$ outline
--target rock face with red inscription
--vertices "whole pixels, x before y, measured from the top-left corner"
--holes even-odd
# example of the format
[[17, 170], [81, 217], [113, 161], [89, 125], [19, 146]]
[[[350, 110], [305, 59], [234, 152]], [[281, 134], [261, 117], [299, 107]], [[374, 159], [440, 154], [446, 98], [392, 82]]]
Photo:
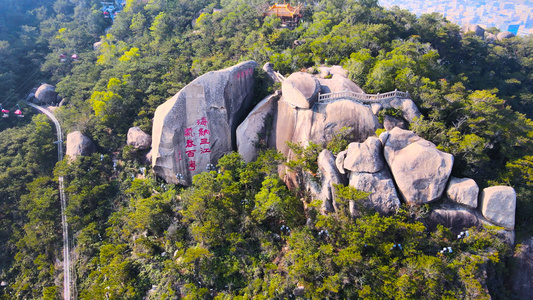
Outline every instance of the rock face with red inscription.
[[212, 164], [216, 164], [219, 158], [236, 148], [236, 128], [252, 108], [254, 73], [257, 63], [253, 61], [247, 61], [225, 69], [204, 74], [190, 83], [174, 96], [158, 107], [155, 113], [152, 134], [152, 165], [155, 172], [169, 183], [190, 185], [193, 176], [205, 170]]

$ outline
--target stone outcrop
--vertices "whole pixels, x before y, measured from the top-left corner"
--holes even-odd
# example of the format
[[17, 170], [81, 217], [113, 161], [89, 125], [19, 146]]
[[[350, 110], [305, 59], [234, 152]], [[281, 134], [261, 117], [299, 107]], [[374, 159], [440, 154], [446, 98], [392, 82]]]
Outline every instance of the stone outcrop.
[[480, 196], [480, 201], [481, 211], [484, 217], [490, 222], [509, 230], [513, 230], [515, 223], [516, 197], [516, 193], [512, 187], [502, 186], [492, 186], [484, 189]]
[[343, 76], [338, 74], [335, 74], [329, 79], [318, 78], [320, 85], [321, 93], [332, 93], [344, 91], [351, 91], [357, 93], [364, 93], [362, 89], [356, 84], [350, 80]]
[[358, 190], [371, 193], [368, 197], [371, 206], [379, 212], [383, 214], [390, 214], [395, 212], [400, 207], [400, 203], [393, 180], [387, 168], [383, 168], [380, 172], [374, 173], [350, 172], [349, 185], [357, 189]]
[[[396, 189], [389, 170], [386, 168], [382, 153], [382, 142], [376, 137], [368, 137], [364, 143], [353, 142], [348, 145], [347, 150], [340, 152], [336, 161], [337, 167], [342, 166], [342, 169], [349, 171], [349, 184], [358, 190], [371, 193], [368, 197], [369, 205], [381, 213], [389, 214], [397, 210], [400, 206], [400, 202], [396, 192]], [[340, 171], [342, 174], [346, 171]]]
[[434, 144], [421, 138], [411, 131], [403, 130], [397, 127], [390, 131], [384, 147], [384, 154], [386, 161], [389, 166], [400, 193], [405, 202], [409, 204], [422, 204], [432, 202], [440, 199], [444, 191], [453, 166], [453, 155], [437, 150]]
[[58, 101], [58, 95], [55, 90], [55, 86], [48, 84], [42, 84], [36, 91], [35, 93], [36, 103], [41, 104], [49, 104], [54, 103]]
[[324, 145], [331, 140], [338, 133], [341, 128], [346, 127], [352, 128], [348, 134], [354, 137], [353, 141], [363, 142], [367, 137], [374, 135], [374, 133], [380, 126], [378, 119], [371, 111], [369, 107], [363, 105], [349, 100], [339, 100], [327, 103], [317, 103], [313, 109], [297, 109], [290, 105], [285, 99], [285, 93], [278, 103], [278, 109], [274, 121], [273, 137], [271, 147], [275, 148], [286, 156], [291, 158], [286, 141], [303, 144], [311, 141], [315, 143]]
[[472, 208], [476, 208], [478, 199], [479, 188], [474, 180], [467, 178], [459, 178], [451, 177], [447, 187], [446, 194], [449, 200], [456, 203]]
[[344, 161], [346, 157], [347, 153], [347, 150], [343, 150], [337, 154], [336, 160], [336, 164], [337, 168], [341, 174], [345, 174], [346, 173], [344, 169]]
[[269, 143], [269, 139], [271, 136], [274, 115], [277, 109], [277, 103], [280, 97], [278, 94], [274, 94], [268, 96], [264, 99], [250, 112], [246, 118], [237, 128], [236, 134], [237, 136], [237, 145], [238, 151], [246, 162], [250, 162], [257, 158], [259, 148], [265, 148]]
[[406, 130], [408, 129], [408, 125], [403, 119], [387, 115], [384, 116], [383, 127], [388, 131], [389, 131], [396, 127]]
[[382, 170], [385, 164], [381, 153], [382, 143], [377, 137], [370, 137], [363, 143], [354, 142], [349, 144], [347, 149], [346, 156], [344, 160], [344, 169], [354, 172], [376, 173]]
[[284, 100], [294, 107], [303, 108], [307, 109], [312, 107], [316, 103], [318, 99], [318, 95], [320, 91], [320, 84], [318, 80], [310, 74], [302, 72], [298, 72], [292, 74], [283, 81], [282, 86], [282, 91]]
[[516, 36], [512, 33], [508, 31], [503, 31], [505, 32], [501, 32], [497, 34], [497, 38], [499, 41], [503, 41], [502, 40], [514, 37]]
[[497, 36], [495, 34], [486, 32], [485, 35], [485, 40], [489, 42], [493, 42], [493, 41], [497, 40]]
[[282, 80], [282, 76], [273, 69], [273, 64], [269, 62], [267, 62], [262, 68], [268, 75], [273, 82], [281, 82]]
[[530, 238], [517, 247], [516, 252], [513, 257], [513, 266], [510, 272], [510, 277], [511, 289], [516, 299], [533, 299], [533, 238]]
[[313, 195], [313, 199], [318, 199], [323, 201], [322, 207], [322, 211], [333, 212], [336, 208], [336, 203], [334, 202], [335, 196], [335, 191], [334, 184], [341, 184], [346, 185], [346, 181], [345, 176], [341, 175], [335, 163], [335, 157], [329, 150], [325, 149], [319, 154], [317, 162], [320, 173], [320, 186], [312, 180], [308, 180], [308, 189]]
[[174, 96], [158, 107], [155, 113], [152, 135], [152, 165], [154, 171], [168, 182], [189, 185], [193, 176], [206, 169], [207, 165], [216, 163], [220, 157], [236, 148], [236, 129], [251, 109], [253, 94], [255, 61], [247, 61], [220, 71], [210, 72], [199, 77], [190, 83]]
[[152, 141], [151, 136], [143, 131], [138, 127], [132, 127], [128, 130], [127, 137], [127, 145], [130, 145], [137, 149], [143, 150], [148, 149], [151, 145]]
[[91, 139], [84, 135], [79, 131], [75, 131], [67, 134], [66, 149], [66, 153], [71, 159], [75, 159], [79, 156], [88, 156], [96, 151], [95, 145]]
[[465, 33], [473, 32], [474, 34], [474, 35], [484, 38], [485, 31], [483, 28], [476, 24], [468, 24], [470, 25], [465, 25], [461, 27], [461, 32], [467, 34]]
[[[330, 67], [322, 66], [318, 68], [319, 72], [319, 74], [318, 74], [320, 78], [327, 78], [331, 76], [338, 75], [343, 76], [341, 77], [347, 78], [348, 74], [347, 70], [343, 69], [342, 66], [336, 65], [334, 65]], [[312, 68], [309, 69], [312, 70]]]
[[95, 42], [93, 45], [93, 49], [94, 51], [98, 50], [101, 45], [102, 45], [102, 41], [97, 41], [99, 42]]
[[413, 123], [415, 119], [420, 117], [422, 115], [421, 114], [418, 108], [414, 102], [410, 99], [395, 99], [387, 103], [383, 103], [383, 107], [386, 108], [392, 107], [393, 108], [400, 109], [402, 112], [403, 118], [410, 123]]

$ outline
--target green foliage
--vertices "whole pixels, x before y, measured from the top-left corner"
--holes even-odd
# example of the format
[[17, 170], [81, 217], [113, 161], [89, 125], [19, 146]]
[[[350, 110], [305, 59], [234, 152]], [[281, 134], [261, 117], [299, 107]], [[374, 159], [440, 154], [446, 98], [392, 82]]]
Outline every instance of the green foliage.
[[340, 152], [344, 150], [345, 150], [348, 145], [353, 139], [353, 128], [347, 127], [345, 126], [340, 129], [332, 138], [330, 142], [326, 145], [326, 149], [330, 150], [334, 155], [336, 155]]
[[[345, 186], [335, 188], [337, 211], [329, 216], [318, 213], [319, 202], [304, 203], [278, 178], [278, 166], [286, 160], [278, 153], [268, 150], [254, 162], [246, 163], [235, 153], [219, 159], [219, 172], [201, 173], [184, 192], [155, 178], [150, 171], [140, 175], [135, 161], [138, 155], [125, 145], [127, 129], [134, 125], [150, 132], [155, 109], [199, 75], [253, 58], [260, 64], [272, 61], [276, 70], [284, 74], [319, 65], [343, 64], [350, 78], [368, 92], [408, 91], [424, 115], [411, 124], [413, 131], [455, 156], [454, 176], [474, 178], [482, 187], [492, 183], [512, 185], [517, 191], [517, 237], [531, 233], [533, 218], [531, 184], [533, 93], [532, 71], [533, 37], [522, 37], [488, 44], [477, 37], [459, 34], [459, 27], [438, 14], [416, 16], [400, 8], [382, 9], [375, 0], [320, 1], [307, 6], [303, 21], [293, 30], [282, 28], [280, 18], [262, 16], [268, 1], [137, 1], [131, 0], [113, 22], [102, 17], [97, 1], [6, 1], [0, 14], [0, 23], [6, 26], [0, 32], [0, 94], [9, 106], [26, 95], [34, 85], [44, 81], [54, 83], [67, 104], [55, 110], [65, 132], [80, 130], [93, 138], [103, 152], [123, 155], [116, 171], [107, 154], [102, 161], [99, 154], [57, 164], [55, 175], [64, 177], [69, 201], [67, 211], [74, 239], [79, 298], [154, 299], [202, 298], [273, 299], [290, 298], [297, 289], [310, 299], [437, 299], [507, 297], [502, 283], [508, 250], [496, 237], [496, 229], [471, 230], [471, 238], [456, 241], [453, 234], [442, 227], [431, 233], [420, 222], [427, 208], [404, 208], [396, 215], [384, 218], [365, 209], [363, 194]], [[57, 181], [49, 177], [56, 159], [54, 127], [41, 115], [31, 118], [2, 120], [0, 136], [0, 279], [10, 278], [2, 298], [12, 292], [20, 298], [59, 298], [57, 259], [61, 260], [58, 224]], [[292, 170], [318, 174], [316, 159], [323, 147], [309, 142], [308, 146], [290, 144], [293, 160], [287, 164]], [[255, 103], [280, 86], [271, 85], [264, 71], [255, 71]], [[327, 149], [338, 154], [351, 139], [348, 128], [331, 135]], [[79, 54], [80, 60], [59, 62], [60, 54]], [[438, 255], [438, 250], [452, 244], [454, 254]], [[379, 113], [398, 116], [399, 110], [386, 110]], [[93, 51], [93, 43], [102, 40], [100, 47]], [[354, 219], [349, 205], [360, 214]], [[401, 242], [403, 250], [392, 247]]]

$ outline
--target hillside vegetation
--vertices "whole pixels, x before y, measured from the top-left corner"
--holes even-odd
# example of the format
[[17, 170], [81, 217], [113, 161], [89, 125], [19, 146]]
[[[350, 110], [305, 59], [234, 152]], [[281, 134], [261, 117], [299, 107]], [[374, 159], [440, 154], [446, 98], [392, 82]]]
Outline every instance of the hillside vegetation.
[[[363, 207], [364, 194], [348, 187], [336, 187], [340, 211], [325, 216], [318, 213], [319, 204], [302, 191], [289, 191], [276, 172], [285, 159], [273, 151], [266, 151], [254, 162], [246, 163], [235, 153], [221, 158], [216, 170], [197, 175], [189, 189], [167, 184], [142, 167], [141, 154], [126, 145], [127, 130], [135, 125], [150, 133], [154, 109], [199, 75], [247, 60], [270, 62], [283, 74], [326, 64], [339, 64], [349, 71], [349, 77], [368, 93], [386, 92], [396, 89], [409, 92], [424, 116], [411, 125], [413, 131], [455, 156], [453, 176], [474, 178], [482, 187], [499, 184], [513, 186], [517, 192], [517, 241], [533, 234], [533, 47], [533, 37], [520, 37], [488, 42], [472, 34], [460, 35], [460, 28], [436, 13], [418, 17], [402, 9], [383, 10], [375, 0], [324, 0], [307, 3], [304, 19], [293, 31], [282, 27], [280, 19], [262, 16], [269, 1], [216, 0], [130, 0], [114, 20], [104, 19], [97, 0], [0, 1], [0, 95], [5, 106], [10, 108], [42, 80], [55, 85], [67, 104], [55, 111], [66, 133], [78, 130], [95, 140], [99, 154], [55, 164], [54, 126], [42, 115], [33, 115], [25, 107], [26, 119], [0, 120], [0, 281], [1, 299], [57, 299], [61, 297], [62, 253], [58, 176], [65, 176], [68, 201], [67, 213], [73, 240], [78, 299], [286, 299], [302, 297], [308, 299], [483, 299], [512, 297], [508, 277], [513, 249], [498, 238], [498, 228], [470, 229], [470, 236], [460, 240], [445, 227], [430, 231], [423, 222], [430, 206], [404, 207], [395, 215], [384, 217]], [[360, 203], [361, 217], [352, 218], [347, 209], [350, 199]], [[311, 149], [291, 167], [304, 167], [316, 153]], [[79, 54], [80, 60], [60, 62], [61, 53]], [[259, 86], [257, 100], [274, 88]], [[444, 247], [452, 247], [453, 253], [438, 253]], [[121, 159], [115, 169], [112, 158]], [[92, 45], [102, 42], [96, 51]]]

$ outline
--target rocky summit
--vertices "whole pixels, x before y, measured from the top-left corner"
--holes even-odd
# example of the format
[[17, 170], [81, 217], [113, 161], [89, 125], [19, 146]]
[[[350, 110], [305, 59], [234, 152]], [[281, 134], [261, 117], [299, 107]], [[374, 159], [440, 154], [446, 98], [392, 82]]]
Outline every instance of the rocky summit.
[[[282, 81], [282, 88], [252, 107], [255, 62], [248, 61], [229, 68], [200, 76], [157, 109], [154, 119], [151, 156], [154, 171], [168, 182], [190, 185], [193, 175], [212, 168], [225, 153], [238, 150], [246, 162], [254, 161], [260, 149], [276, 149], [289, 159], [293, 159], [295, 155], [289, 147], [288, 142], [306, 146], [311, 142], [325, 147], [342, 129], [346, 130], [351, 143], [335, 156], [330, 150], [323, 150], [318, 157], [318, 174], [296, 173], [280, 167], [280, 173], [289, 187], [301, 185], [316, 199], [322, 200], [322, 213], [336, 212], [335, 184], [349, 185], [361, 191], [370, 193], [365, 203], [382, 214], [391, 214], [398, 210], [402, 202], [412, 205], [419, 205], [444, 200], [446, 204], [430, 214], [428, 223], [445, 225], [455, 230], [490, 222], [511, 231], [514, 227], [515, 193], [511, 187], [492, 187], [481, 192], [473, 179], [450, 177], [454, 161], [453, 155], [438, 150], [434, 144], [405, 129], [422, 115], [412, 99], [394, 96], [370, 103], [343, 96], [325, 101], [319, 97], [324, 94], [344, 92], [368, 96], [354, 83], [347, 78], [341, 67], [322, 68], [318, 75], [302, 72], [294, 73]], [[382, 109], [398, 109], [402, 115], [393, 117], [386, 114], [381, 125], [377, 116]], [[384, 127], [386, 131], [376, 138], [376, 130]], [[128, 143], [133, 144], [133, 131]], [[476, 210], [478, 201], [482, 207]]]

